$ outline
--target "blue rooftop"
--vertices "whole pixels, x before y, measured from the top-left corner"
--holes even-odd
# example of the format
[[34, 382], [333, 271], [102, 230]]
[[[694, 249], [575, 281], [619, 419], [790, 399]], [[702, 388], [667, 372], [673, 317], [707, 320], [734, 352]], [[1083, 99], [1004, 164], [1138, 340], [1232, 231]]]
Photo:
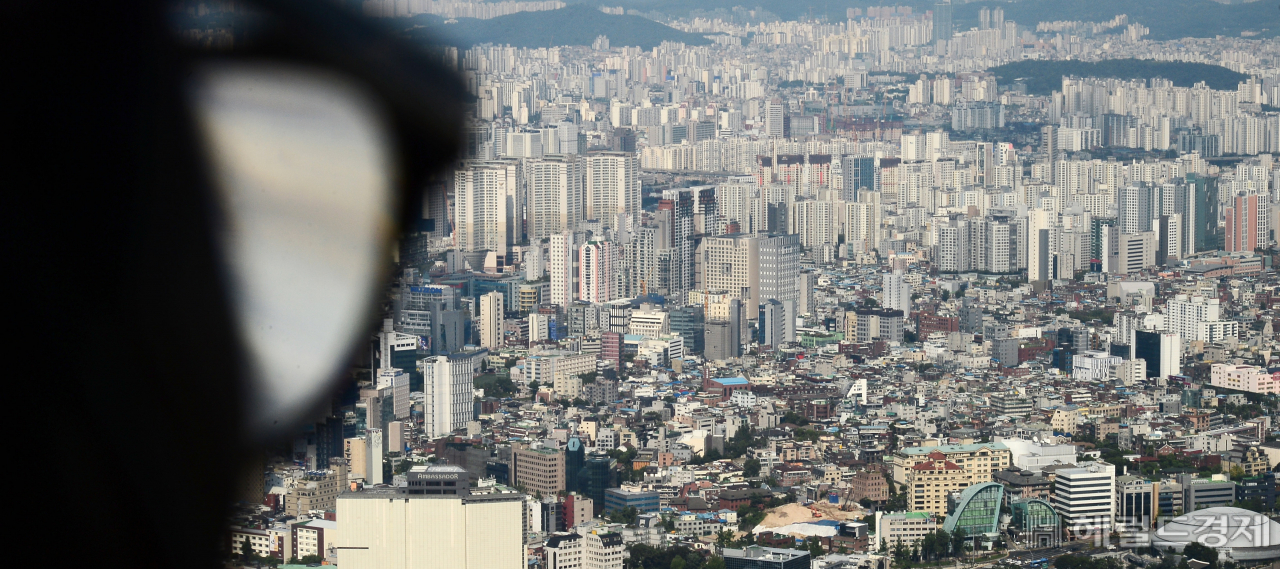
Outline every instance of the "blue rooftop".
[[747, 385], [749, 382], [743, 377], [730, 377], [726, 378], [716, 378], [712, 380], [724, 385]]

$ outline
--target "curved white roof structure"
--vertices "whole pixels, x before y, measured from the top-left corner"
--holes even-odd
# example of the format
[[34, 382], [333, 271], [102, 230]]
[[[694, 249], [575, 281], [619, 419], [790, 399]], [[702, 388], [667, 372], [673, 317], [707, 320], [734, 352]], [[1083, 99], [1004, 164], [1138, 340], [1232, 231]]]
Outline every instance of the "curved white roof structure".
[[1280, 524], [1264, 515], [1245, 509], [1229, 507], [1215, 507], [1196, 511], [1177, 517], [1152, 533], [1152, 545], [1158, 548], [1181, 551], [1185, 545], [1195, 542], [1218, 550], [1223, 556], [1240, 561], [1256, 561], [1280, 559]]

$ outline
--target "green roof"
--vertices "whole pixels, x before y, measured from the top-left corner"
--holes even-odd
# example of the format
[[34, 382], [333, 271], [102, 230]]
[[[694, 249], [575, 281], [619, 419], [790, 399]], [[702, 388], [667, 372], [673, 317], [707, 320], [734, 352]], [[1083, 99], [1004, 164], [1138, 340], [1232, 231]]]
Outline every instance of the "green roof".
[[945, 445], [929, 447], [908, 447], [900, 449], [898, 451], [908, 455], [919, 454], [928, 454], [936, 450], [944, 453], [963, 452], [970, 452], [979, 450], [985, 448], [995, 450], [1009, 450], [1006, 446], [1001, 443], [974, 443], [976, 444], [956, 445]]

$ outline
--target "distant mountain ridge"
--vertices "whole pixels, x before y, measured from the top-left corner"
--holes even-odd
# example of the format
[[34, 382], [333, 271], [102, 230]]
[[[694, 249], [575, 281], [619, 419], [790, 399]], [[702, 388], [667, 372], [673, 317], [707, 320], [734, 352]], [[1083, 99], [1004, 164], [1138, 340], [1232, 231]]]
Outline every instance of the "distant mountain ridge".
[[557, 10], [525, 12], [487, 19], [464, 18], [447, 24], [437, 16], [416, 16], [412, 18], [389, 21], [392, 25], [405, 27], [409, 36], [427, 43], [452, 45], [464, 48], [483, 43], [502, 44], [525, 48], [564, 46], [589, 46], [601, 35], [607, 36], [612, 47], [635, 46], [648, 50], [666, 41], [681, 42], [691, 45], [707, 45], [712, 41], [701, 35], [685, 32], [639, 16], [605, 14], [595, 7], [579, 4]]
[[1200, 63], [1177, 62], [1131, 59], [1118, 59], [1095, 62], [1087, 62], [1071, 60], [1029, 60], [1015, 62], [992, 68], [988, 70], [995, 74], [1000, 85], [1007, 85], [1018, 79], [1024, 79], [1029, 94], [1046, 95], [1061, 88], [1061, 77], [1069, 76], [1132, 79], [1147, 79], [1159, 77], [1172, 81], [1175, 86], [1189, 87], [1202, 80], [1211, 88], [1219, 90], [1235, 90], [1239, 82], [1247, 80], [1249, 76], [1220, 66]]
[[[1152, 30], [1148, 39], [1165, 40], [1189, 37], [1240, 36], [1241, 32], [1258, 32], [1257, 37], [1275, 37], [1280, 30], [1280, 12], [1274, 3], [1262, 1], [1227, 5], [1207, 0], [1028, 0], [1012, 1], [978, 0], [965, 4], [954, 4], [953, 17], [959, 31], [977, 27], [978, 12], [983, 7], [1002, 7], [1007, 19], [1032, 28], [1037, 22], [1072, 20], [1105, 23], [1120, 14], [1128, 14], [1130, 22], [1140, 23]], [[864, 9], [871, 6], [892, 5], [911, 6], [917, 13], [932, 9], [936, 2], [928, 0], [798, 0], [783, 2], [754, 2], [739, 0], [566, 0], [569, 4], [618, 6], [646, 13], [654, 11], [674, 16], [688, 16], [694, 11], [732, 10], [736, 5], [748, 9], [762, 7], [786, 20], [825, 16], [832, 21], [844, 21], [848, 7]]]

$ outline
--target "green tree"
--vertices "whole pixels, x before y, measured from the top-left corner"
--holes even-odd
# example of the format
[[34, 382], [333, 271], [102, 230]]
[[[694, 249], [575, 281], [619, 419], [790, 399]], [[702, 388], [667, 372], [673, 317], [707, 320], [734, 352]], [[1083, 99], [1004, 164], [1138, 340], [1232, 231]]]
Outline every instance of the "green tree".
[[1199, 560], [1210, 564], [1209, 569], [1217, 569], [1218, 565], [1218, 552], [1216, 549], [1194, 542], [1187, 544], [1184, 548], [1183, 553], [1186, 557]]
[[957, 527], [955, 533], [951, 534], [950, 538], [952, 555], [957, 555], [964, 551], [964, 548], [967, 536], [965, 530]]
[[727, 547], [734, 541], [734, 534], [730, 529], [725, 529], [718, 532], [716, 536], [716, 543], [721, 547]]
[[249, 538], [246, 536], [243, 540], [240, 549], [240, 553], [245, 563], [256, 556], [252, 548]]
[[812, 537], [806, 540], [808, 545], [808, 550], [811, 558], [816, 558], [820, 557], [826, 553], [822, 546], [816, 537]]
[[745, 477], [754, 477], [759, 476], [761, 469], [761, 464], [759, 460], [754, 458], [746, 460], [743, 467], [743, 473]]
[[672, 558], [669, 567], [671, 569], [684, 569], [686, 565], [684, 558], [677, 556]]
[[872, 500], [868, 497], [864, 497], [858, 502], [863, 508], [867, 509], [871, 508], [873, 504]]
[[725, 564], [724, 560], [721, 556], [712, 554], [707, 560], [702, 569], [725, 569]]
[[540, 386], [539, 382], [535, 380], [530, 381], [528, 386], [530, 390], [531, 394], [536, 394]]
[[900, 538], [894, 542], [891, 551], [892, 556], [896, 563], [900, 565], [908, 564], [910, 552]]

